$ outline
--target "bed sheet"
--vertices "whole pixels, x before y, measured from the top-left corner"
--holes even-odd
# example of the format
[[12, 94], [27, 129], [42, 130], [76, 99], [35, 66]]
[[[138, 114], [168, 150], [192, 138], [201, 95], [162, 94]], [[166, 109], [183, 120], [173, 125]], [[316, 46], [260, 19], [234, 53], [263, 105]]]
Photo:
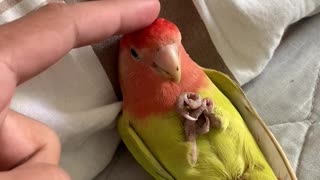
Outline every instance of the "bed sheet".
[[270, 63], [261, 75], [253, 81], [243, 87], [247, 95], [284, 150], [291, 164], [297, 175], [297, 179], [306, 180], [320, 179], [320, 157], [318, 154], [320, 150], [320, 87], [319, 79], [320, 59], [320, 36], [319, 32], [320, 26], [320, 15], [307, 19], [297, 24], [289, 30], [288, 35], [277, 49]]

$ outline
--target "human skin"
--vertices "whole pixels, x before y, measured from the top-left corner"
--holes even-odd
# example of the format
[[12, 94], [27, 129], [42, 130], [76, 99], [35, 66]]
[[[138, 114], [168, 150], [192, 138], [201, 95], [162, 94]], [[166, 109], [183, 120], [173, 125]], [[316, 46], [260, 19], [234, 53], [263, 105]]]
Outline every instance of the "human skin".
[[10, 109], [10, 102], [16, 87], [51, 66], [72, 49], [98, 42], [116, 34], [122, 34], [131, 32], [145, 27], [154, 21], [158, 15], [160, 7], [158, 0], [103, 0], [71, 4], [57, 3], [47, 5], [15, 21], [0, 26], [0, 114], [0, 179], [13, 180], [62, 180], [71, 178], [58, 166], [60, 155], [60, 144], [59, 139], [55, 133], [45, 125], [18, 113]]

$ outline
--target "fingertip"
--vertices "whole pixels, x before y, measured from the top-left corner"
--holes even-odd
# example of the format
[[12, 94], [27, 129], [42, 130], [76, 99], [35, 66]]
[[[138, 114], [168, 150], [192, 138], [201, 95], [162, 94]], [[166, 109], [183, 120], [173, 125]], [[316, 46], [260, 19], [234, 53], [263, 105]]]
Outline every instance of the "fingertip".
[[[126, 33], [143, 28], [151, 24], [158, 16], [160, 12], [160, 4], [159, 0], [136, 0], [138, 1], [134, 1], [135, 5], [136, 6], [130, 6], [136, 9], [132, 9], [131, 13], [129, 9], [123, 9], [122, 16], [122, 26], [119, 32], [117, 33]], [[128, 1], [129, 5], [130, 4], [134, 3], [132, 1]]]
[[145, 10], [145, 14], [143, 14], [145, 19], [144, 18], [145, 25], [143, 26], [147, 26], [149, 25], [153, 22], [154, 22], [157, 17], [158, 17], [160, 10], [160, 4], [159, 0], [148, 0], [149, 4], [147, 6], [146, 4]]
[[154, 8], [152, 12], [154, 13], [153, 16], [154, 17], [153, 20], [155, 20], [159, 15], [161, 7], [160, 1], [158, 0], [152, 0], [153, 2], [153, 8]]
[[71, 178], [69, 174], [64, 170], [62, 168], [58, 167], [56, 170], [57, 179], [62, 180], [71, 180]]
[[154, 15], [154, 19], [158, 17], [160, 12], [161, 6], [160, 1], [158, 0], [150, 0], [153, 2], [153, 6], [154, 10], [153, 9]]
[[158, 0], [152, 0], [154, 1], [153, 4], [154, 2], [153, 7], [154, 8], [152, 12], [155, 13], [151, 15], [153, 15], [153, 21], [152, 22], [158, 17], [160, 12], [161, 6], [160, 1]]

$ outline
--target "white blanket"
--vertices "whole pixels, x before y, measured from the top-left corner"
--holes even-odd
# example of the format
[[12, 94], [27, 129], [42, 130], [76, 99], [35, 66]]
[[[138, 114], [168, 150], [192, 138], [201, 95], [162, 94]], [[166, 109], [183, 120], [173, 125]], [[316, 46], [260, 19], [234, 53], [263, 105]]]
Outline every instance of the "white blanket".
[[305, 17], [313, 14], [319, 11], [320, 0], [193, 0], [193, 1], [206, 25], [212, 40], [223, 60], [239, 82], [242, 85], [259, 75], [268, 63], [279, 43], [285, 31], [289, 25]]
[[290, 31], [287, 38], [285, 38], [275, 52], [274, 56], [261, 75], [256, 79], [245, 85], [243, 88], [257, 110], [284, 150], [299, 180], [316, 180], [320, 179], [320, 158], [319, 154], [320, 148], [320, 63], [320, 14], [295, 25]]

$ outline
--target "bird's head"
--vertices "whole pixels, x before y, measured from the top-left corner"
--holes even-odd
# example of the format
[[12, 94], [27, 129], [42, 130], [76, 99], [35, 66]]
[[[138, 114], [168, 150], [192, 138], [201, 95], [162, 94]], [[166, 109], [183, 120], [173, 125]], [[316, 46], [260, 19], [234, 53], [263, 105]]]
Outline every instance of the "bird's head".
[[179, 29], [172, 23], [162, 18], [158, 18], [149, 26], [143, 29], [126, 35], [122, 38], [120, 46], [120, 78], [128, 75], [137, 71], [141, 73], [143, 72], [146, 76], [151, 77], [155, 80], [164, 81], [171, 81], [177, 83], [179, 83], [181, 79], [181, 64], [179, 48], [181, 44], [181, 35]]

